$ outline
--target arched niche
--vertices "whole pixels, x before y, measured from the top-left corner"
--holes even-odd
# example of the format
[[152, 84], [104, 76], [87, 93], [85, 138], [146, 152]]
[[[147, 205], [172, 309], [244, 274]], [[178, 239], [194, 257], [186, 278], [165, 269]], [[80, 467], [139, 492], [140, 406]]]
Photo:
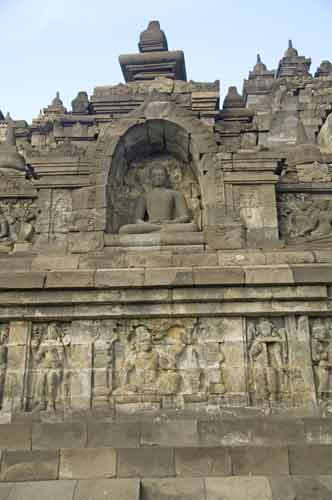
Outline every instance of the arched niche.
[[117, 233], [122, 225], [134, 222], [137, 200], [143, 193], [151, 188], [151, 168], [155, 165], [162, 165], [166, 167], [169, 177], [170, 187], [181, 191], [184, 195], [193, 218], [202, 229], [203, 211], [202, 195], [200, 183], [200, 163], [201, 156], [194, 144], [192, 134], [182, 126], [167, 119], [155, 118], [150, 118], [132, 125], [119, 137], [112, 155], [108, 178], [107, 191], [108, 204], [107, 213], [107, 232]]
[[319, 131], [317, 138], [317, 141], [320, 148], [323, 153], [332, 153], [332, 113], [330, 113], [327, 117]]

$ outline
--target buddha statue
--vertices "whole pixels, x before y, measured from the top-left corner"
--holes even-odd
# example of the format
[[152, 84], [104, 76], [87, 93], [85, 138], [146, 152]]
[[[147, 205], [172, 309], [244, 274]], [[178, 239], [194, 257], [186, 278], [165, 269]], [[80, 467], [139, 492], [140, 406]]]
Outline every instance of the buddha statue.
[[119, 232], [122, 234], [141, 234], [164, 231], [173, 232], [194, 232], [198, 231], [198, 227], [191, 219], [186, 201], [182, 193], [176, 190], [168, 188], [168, 174], [166, 168], [162, 166], [154, 166], [151, 172], [152, 189], [141, 197], [137, 204], [135, 212], [135, 222], [121, 227]]

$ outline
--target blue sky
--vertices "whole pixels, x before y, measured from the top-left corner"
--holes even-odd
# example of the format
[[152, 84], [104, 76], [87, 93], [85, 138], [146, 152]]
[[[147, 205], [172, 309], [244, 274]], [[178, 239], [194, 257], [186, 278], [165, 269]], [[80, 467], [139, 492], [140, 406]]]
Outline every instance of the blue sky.
[[323, 59], [332, 59], [332, 0], [280, 0], [276, 1], [258, 0], [207, 0], [203, 2], [196, 0], [123, 0], [0, 0], [1, 40], [0, 73], [0, 108], [4, 113], [10, 111], [13, 118], [30, 120], [51, 101], [58, 89], [67, 108], [78, 90], [86, 90], [90, 95], [96, 85], [115, 84], [123, 80], [118, 61], [118, 54], [136, 52], [139, 34], [147, 25], [149, 19], [159, 19], [168, 39], [170, 49], [181, 49], [185, 52], [188, 78], [198, 81], [213, 81], [220, 78], [223, 94], [229, 85], [236, 85], [242, 88], [242, 81], [254, 64], [258, 51], [270, 69], [275, 68], [287, 45], [288, 38], [292, 38], [300, 54], [312, 58], [312, 73]]

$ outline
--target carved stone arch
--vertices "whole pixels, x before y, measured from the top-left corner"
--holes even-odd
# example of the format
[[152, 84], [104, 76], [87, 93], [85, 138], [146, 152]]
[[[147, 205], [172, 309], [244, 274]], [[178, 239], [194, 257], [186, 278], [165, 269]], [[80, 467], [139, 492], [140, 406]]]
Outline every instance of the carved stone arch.
[[201, 227], [206, 224], [206, 203], [208, 198], [205, 177], [209, 169], [209, 163], [214, 169], [214, 162], [206, 159], [216, 155], [218, 146], [212, 133], [208, 128], [189, 112], [166, 99], [162, 100], [151, 99], [125, 118], [106, 128], [100, 138], [100, 144], [103, 150], [107, 177], [107, 232], [116, 233], [123, 224], [130, 223], [133, 216], [133, 208], [140, 194], [147, 188], [149, 181], [147, 173], [149, 164], [159, 162], [164, 163], [170, 175], [171, 183], [175, 188], [183, 191], [194, 218]]

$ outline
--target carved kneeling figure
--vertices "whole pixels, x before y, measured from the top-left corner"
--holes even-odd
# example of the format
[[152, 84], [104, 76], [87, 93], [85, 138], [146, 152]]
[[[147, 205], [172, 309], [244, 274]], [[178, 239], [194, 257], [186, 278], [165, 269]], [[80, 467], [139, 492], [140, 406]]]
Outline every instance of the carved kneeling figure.
[[[187, 204], [183, 194], [176, 190], [167, 188], [167, 170], [162, 166], [157, 166], [152, 169], [151, 176], [153, 189], [141, 198], [136, 208], [136, 218], [134, 224], [129, 224], [121, 227], [119, 232], [122, 234], [143, 234], [162, 231], [177, 232], [194, 232], [198, 231], [197, 225], [191, 220]], [[147, 214], [148, 221], [143, 220]]]

